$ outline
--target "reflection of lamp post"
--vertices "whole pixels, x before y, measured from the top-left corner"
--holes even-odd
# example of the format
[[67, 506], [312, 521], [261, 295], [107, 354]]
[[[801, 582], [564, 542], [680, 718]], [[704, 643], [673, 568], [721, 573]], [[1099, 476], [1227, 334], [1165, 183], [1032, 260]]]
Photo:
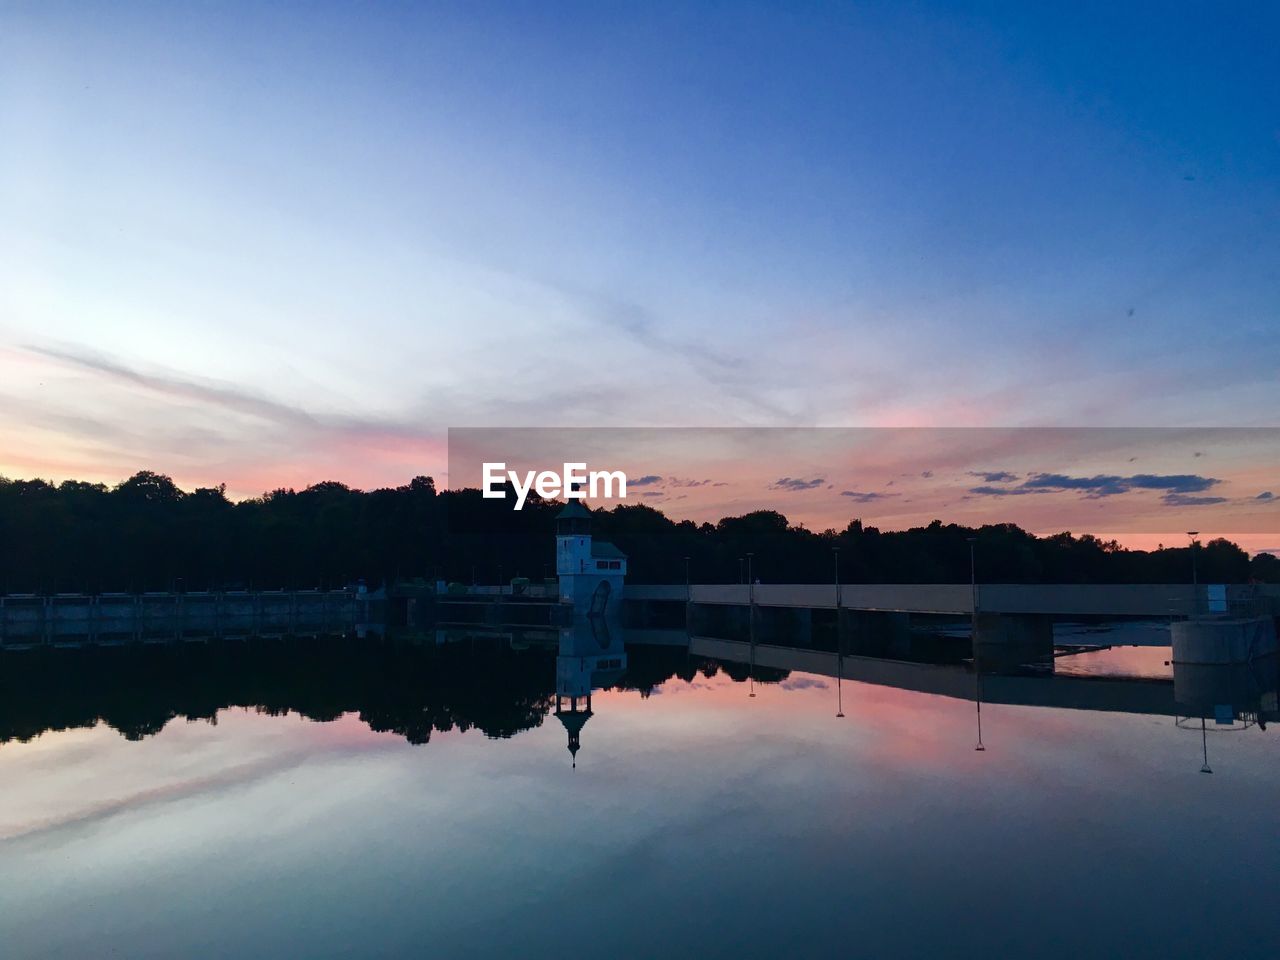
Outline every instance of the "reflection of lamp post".
[[971, 587], [971, 633], [975, 670], [975, 695], [977, 726], [977, 743], [974, 749], [979, 752], [985, 751], [982, 739], [981, 716], [982, 687], [981, 676], [981, 660], [978, 647], [978, 599], [976, 581], [976, 536], [967, 538], [970, 547]]
[[754, 699], [755, 633], [754, 588], [752, 577], [752, 568], [753, 552], [747, 552], [746, 556], [747, 564], [748, 595], [749, 601], [749, 634], [751, 661], [750, 668], [751, 688], [749, 696]]
[[838, 701], [837, 718], [844, 718], [842, 707], [842, 639], [840, 629], [840, 585], [838, 561], [839, 553], [839, 545], [833, 547], [835, 595], [835, 623], [837, 654], [837, 685]]
[[1207, 731], [1205, 719], [1202, 716], [1202, 737], [1203, 763], [1200, 772], [1206, 774], [1211, 774], [1212, 772], [1207, 759]]

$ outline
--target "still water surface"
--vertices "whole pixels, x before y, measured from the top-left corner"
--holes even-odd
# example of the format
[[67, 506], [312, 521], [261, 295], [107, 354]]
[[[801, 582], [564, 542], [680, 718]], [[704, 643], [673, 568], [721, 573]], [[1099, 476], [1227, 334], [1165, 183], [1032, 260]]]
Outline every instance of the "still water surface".
[[[624, 668], [601, 659], [586, 721], [557, 718], [554, 696], [581, 681], [582, 651], [488, 637], [411, 651], [327, 641], [319, 656], [285, 648], [187, 651], [67, 651], [54, 656], [6, 654], [0, 724], [0, 953], [5, 957], [793, 956], [1142, 957], [1275, 956], [1280, 950], [1276, 879], [1280, 858], [1280, 769], [1274, 730], [1182, 730], [1170, 714], [987, 702], [982, 709], [985, 752], [975, 752], [975, 703], [959, 698], [795, 670], [748, 668], [677, 647], [626, 644]], [[1012, 701], [1023, 684], [1171, 684], [1167, 677], [1118, 682], [1121, 656], [1103, 674], [1009, 679]], [[1159, 650], [1134, 655], [1138, 677], [1159, 672]], [[572, 727], [581, 726], [576, 768], [567, 745]], [[1205, 745], [1213, 773], [1201, 774]]]

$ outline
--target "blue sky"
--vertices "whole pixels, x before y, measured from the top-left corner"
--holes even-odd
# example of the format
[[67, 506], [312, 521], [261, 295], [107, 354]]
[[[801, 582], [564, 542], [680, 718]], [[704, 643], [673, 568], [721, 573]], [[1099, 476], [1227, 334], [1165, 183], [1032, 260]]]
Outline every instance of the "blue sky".
[[444, 428], [461, 425], [1274, 425], [1280, 249], [1280, 10], [1268, 4], [1115, 9], [1113, 5], [743, 4], [84, 5], [15, 3], [0, 7], [0, 291], [0, 474], [116, 480], [144, 466], [242, 493], [333, 478], [367, 486], [443, 470]]

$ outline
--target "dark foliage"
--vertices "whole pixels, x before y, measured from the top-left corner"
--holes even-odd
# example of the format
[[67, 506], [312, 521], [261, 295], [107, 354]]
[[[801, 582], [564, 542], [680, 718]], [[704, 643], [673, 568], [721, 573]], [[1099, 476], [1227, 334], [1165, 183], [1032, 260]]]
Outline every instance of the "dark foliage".
[[[168, 477], [144, 470], [114, 488], [90, 483], [0, 480], [0, 591], [49, 593], [186, 589], [335, 587], [363, 578], [371, 587], [403, 577], [491, 583], [521, 575], [536, 580], [554, 573], [552, 538], [558, 503], [532, 500], [517, 513], [503, 500], [483, 499], [477, 490], [437, 492], [432, 478], [420, 477], [401, 487], [362, 491], [332, 481], [299, 490], [281, 489], [233, 504], [222, 487], [182, 491]], [[1186, 582], [1193, 566], [1189, 547], [1134, 552], [1085, 534], [1036, 537], [1010, 524], [976, 529], [938, 522], [904, 531], [884, 532], [855, 520], [842, 531], [813, 532], [790, 524], [780, 512], [760, 511], [711, 523], [675, 522], [654, 509], [638, 504], [595, 513], [596, 536], [613, 541], [629, 555], [632, 582], [681, 582], [686, 559], [694, 582], [736, 582], [745, 575], [745, 556], [752, 553], [751, 574], [765, 582], [823, 582], [833, 578], [833, 547], [839, 546], [840, 578], [845, 582], [964, 582], [969, 578], [969, 536], [977, 537], [978, 578], [986, 582]], [[1280, 560], [1265, 554], [1252, 560], [1229, 540], [1214, 540], [1197, 548], [1199, 573], [1204, 582], [1280, 581]]]

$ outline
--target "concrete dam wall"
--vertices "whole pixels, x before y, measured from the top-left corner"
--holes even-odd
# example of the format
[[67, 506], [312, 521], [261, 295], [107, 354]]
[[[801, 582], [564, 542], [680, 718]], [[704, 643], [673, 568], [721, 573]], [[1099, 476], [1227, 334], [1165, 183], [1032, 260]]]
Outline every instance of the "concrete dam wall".
[[299, 634], [348, 633], [367, 619], [368, 596], [348, 591], [310, 591], [257, 591], [33, 596], [29, 595], [0, 595], [0, 648], [24, 648], [47, 645], [112, 644]]

